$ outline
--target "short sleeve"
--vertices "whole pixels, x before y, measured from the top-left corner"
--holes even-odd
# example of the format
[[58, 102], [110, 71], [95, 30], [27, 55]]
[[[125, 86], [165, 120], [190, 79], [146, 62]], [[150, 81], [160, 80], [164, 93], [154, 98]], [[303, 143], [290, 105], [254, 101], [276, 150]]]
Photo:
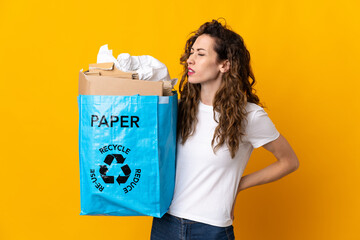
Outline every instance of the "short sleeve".
[[280, 134], [271, 120], [266, 112], [262, 108], [257, 110], [256, 110], [251, 118], [247, 128], [247, 138], [248, 140], [254, 148], [258, 148], [276, 139], [280, 136]]

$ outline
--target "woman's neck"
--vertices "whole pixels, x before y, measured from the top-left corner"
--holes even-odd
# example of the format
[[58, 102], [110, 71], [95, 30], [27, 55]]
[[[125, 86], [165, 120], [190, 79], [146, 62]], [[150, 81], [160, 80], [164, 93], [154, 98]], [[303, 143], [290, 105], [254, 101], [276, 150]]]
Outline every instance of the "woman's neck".
[[206, 105], [213, 105], [213, 101], [215, 97], [215, 95], [221, 84], [221, 73], [220, 75], [216, 80], [210, 81], [203, 83], [201, 83], [200, 99], [202, 103], [203, 103]]

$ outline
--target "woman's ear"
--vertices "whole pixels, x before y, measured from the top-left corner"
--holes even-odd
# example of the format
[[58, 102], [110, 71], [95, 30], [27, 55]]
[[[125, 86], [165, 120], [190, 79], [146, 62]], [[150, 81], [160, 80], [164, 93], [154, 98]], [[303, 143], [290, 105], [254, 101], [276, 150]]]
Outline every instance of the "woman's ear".
[[220, 71], [223, 73], [227, 72], [227, 70], [228, 72], [230, 68], [230, 64], [229, 59], [228, 61], [227, 59], [223, 61], [220, 65]]

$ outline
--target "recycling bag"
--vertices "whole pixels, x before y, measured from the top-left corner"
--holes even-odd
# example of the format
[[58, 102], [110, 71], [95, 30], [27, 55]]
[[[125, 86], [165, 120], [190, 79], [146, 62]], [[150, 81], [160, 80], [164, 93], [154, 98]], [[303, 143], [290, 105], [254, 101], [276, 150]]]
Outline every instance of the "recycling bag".
[[139, 216], [143, 215], [159, 217], [166, 213], [172, 200], [175, 182], [176, 123], [177, 119], [177, 94], [175, 91], [173, 96], [120, 96], [78, 95], [79, 117], [79, 144], [81, 215]]

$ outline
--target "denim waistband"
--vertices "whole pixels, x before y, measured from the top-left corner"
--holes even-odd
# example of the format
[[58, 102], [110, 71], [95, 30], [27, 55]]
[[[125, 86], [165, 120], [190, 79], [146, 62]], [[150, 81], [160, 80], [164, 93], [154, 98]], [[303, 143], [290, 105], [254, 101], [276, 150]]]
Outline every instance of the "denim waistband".
[[183, 218], [178, 217], [167, 213], [165, 213], [164, 216], [168, 218], [176, 219], [177, 220], [181, 222], [179, 223], [185, 224], [189, 224], [198, 223], [195, 221]]

